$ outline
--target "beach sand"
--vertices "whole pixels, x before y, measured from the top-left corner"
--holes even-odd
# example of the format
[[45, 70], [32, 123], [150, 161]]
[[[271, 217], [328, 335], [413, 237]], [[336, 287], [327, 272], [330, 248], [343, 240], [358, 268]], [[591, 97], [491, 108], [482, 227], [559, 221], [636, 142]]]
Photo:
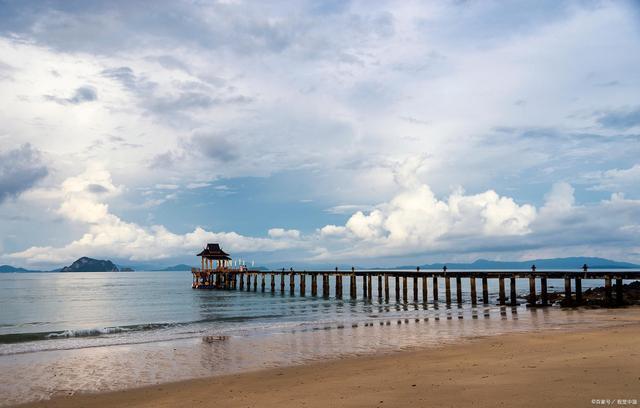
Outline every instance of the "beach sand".
[[640, 400], [640, 314], [636, 309], [627, 323], [613, 327], [572, 331], [549, 331], [537, 333], [524, 333], [475, 339], [434, 349], [402, 351], [376, 356], [359, 356], [337, 360], [159, 385], [108, 393], [78, 395], [23, 405], [29, 407], [378, 407], [428, 406], [449, 407], [469, 406], [480, 407], [512, 406], [525, 407], [583, 407], [594, 406], [592, 399]]

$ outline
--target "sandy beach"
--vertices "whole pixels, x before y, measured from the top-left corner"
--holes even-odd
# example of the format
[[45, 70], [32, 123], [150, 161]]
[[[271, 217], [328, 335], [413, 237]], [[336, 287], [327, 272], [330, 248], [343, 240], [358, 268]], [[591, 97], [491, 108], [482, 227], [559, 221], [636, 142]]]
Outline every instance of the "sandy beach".
[[576, 331], [547, 331], [536, 333], [522, 333], [480, 338], [432, 349], [403, 351], [377, 356], [363, 356], [253, 372], [165, 384], [117, 392], [78, 395], [23, 405], [27, 407], [329, 407], [469, 406], [482, 407], [508, 406], [531, 407], [557, 406], [578, 407], [594, 406], [594, 400], [640, 400], [640, 308], [624, 312], [626, 323], [606, 328], [589, 328]]

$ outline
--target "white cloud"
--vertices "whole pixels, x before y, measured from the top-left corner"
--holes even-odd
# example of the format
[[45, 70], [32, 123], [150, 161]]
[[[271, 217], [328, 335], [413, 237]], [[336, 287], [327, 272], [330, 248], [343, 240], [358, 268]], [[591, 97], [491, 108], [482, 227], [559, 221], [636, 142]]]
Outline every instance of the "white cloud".
[[268, 233], [269, 237], [278, 239], [279, 238], [285, 238], [296, 239], [300, 238], [300, 231], [295, 229], [272, 228], [267, 231], [269, 232]]

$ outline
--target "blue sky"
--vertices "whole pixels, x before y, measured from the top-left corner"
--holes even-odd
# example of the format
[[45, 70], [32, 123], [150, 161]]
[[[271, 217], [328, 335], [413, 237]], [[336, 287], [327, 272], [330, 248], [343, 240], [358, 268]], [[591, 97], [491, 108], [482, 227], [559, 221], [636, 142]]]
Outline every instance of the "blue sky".
[[378, 265], [471, 260], [478, 258], [513, 259], [560, 256], [602, 256], [640, 263], [640, 16], [640, 6], [632, 1], [440, 2], [277, 1], [265, 2], [217, 1], [155, 1], [152, 12], [144, 2], [0, 1], [0, 254], [0, 262], [29, 267], [48, 267], [68, 263], [81, 256], [109, 258], [124, 264], [194, 262], [192, 255], [207, 242], [219, 242], [237, 257], [266, 262]]

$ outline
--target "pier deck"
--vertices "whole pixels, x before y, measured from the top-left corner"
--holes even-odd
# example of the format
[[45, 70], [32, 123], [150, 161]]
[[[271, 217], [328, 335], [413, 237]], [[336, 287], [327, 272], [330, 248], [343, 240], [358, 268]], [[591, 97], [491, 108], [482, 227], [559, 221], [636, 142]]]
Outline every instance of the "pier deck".
[[[393, 287], [395, 302], [440, 302], [439, 293], [439, 279], [444, 280], [445, 286], [444, 300], [446, 304], [452, 304], [451, 281], [455, 280], [456, 296], [456, 303], [463, 304], [462, 287], [467, 280], [471, 295], [468, 300], [474, 305], [478, 303], [489, 304], [489, 280], [498, 281], [498, 294], [497, 303], [501, 305], [518, 305], [518, 295], [516, 289], [518, 280], [527, 280], [529, 289], [526, 303], [530, 306], [549, 306], [548, 279], [564, 280], [564, 306], [583, 304], [582, 284], [584, 280], [604, 280], [605, 293], [604, 300], [607, 305], [623, 305], [623, 280], [640, 280], [640, 270], [625, 270], [565, 271], [559, 270], [537, 271], [514, 271], [500, 270], [468, 271], [418, 270], [412, 271], [400, 270], [350, 270], [300, 271], [288, 270], [270, 271], [224, 268], [208, 269], [192, 268], [193, 288], [204, 289], [255, 291], [278, 293], [294, 295], [298, 291], [300, 296], [310, 295], [343, 299], [344, 279], [348, 280], [348, 298], [358, 300], [358, 289], [361, 290], [360, 298], [371, 300], [375, 298], [386, 301], [390, 300], [390, 289]], [[509, 296], [507, 296], [505, 282], [509, 282]], [[310, 292], [306, 289], [310, 282]], [[411, 288], [411, 300], [409, 296], [409, 288]]]

